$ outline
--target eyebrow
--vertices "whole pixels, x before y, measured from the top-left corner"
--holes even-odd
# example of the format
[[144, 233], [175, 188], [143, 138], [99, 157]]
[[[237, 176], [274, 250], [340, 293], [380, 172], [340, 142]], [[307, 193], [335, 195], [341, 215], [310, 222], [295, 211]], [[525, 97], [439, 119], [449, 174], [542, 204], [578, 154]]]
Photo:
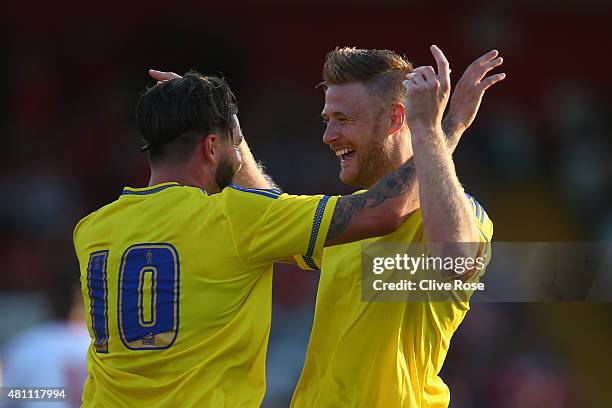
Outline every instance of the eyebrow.
[[325, 111], [321, 111], [321, 116], [345, 116], [349, 117], [354, 116], [358, 116], [355, 114], [347, 113], [340, 111], [334, 111], [329, 113], [325, 113]]
[[349, 119], [357, 119], [359, 115], [356, 113], [347, 113], [339, 111], [334, 111], [327, 114], [324, 111], [320, 113], [322, 118], [328, 117], [341, 116], [345, 117]]

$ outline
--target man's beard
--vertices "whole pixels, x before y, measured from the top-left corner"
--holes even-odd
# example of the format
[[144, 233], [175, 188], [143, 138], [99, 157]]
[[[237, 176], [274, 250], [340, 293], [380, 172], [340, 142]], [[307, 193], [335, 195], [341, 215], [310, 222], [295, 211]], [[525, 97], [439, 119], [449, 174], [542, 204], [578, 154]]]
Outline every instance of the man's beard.
[[385, 142], [387, 137], [384, 133], [380, 131], [380, 127], [377, 121], [372, 130], [372, 136], [367, 144], [359, 149], [360, 156], [359, 159], [360, 166], [359, 171], [355, 178], [349, 184], [364, 188], [368, 188], [375, 184], [379, 179], [393, 170], [389, 148]]
[[223, 156], [220, 160], [215, 172], [215, 181], [219, 190], [222, 191], [226, 187], [231, 184], [232, 184], [234, 176], [236, 172], [235, 167], [227, 156]]

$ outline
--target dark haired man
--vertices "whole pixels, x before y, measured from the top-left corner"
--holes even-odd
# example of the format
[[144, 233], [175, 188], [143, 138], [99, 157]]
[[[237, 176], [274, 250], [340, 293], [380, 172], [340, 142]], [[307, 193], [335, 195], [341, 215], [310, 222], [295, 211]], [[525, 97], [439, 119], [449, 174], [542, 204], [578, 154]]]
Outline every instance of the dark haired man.
[[[265, 390], [264, 362], [270, 325], [272, 263], [299, 253], [310, 264], [312, 255], [325, 247], [388, 234], [398, 228], [408, 215], [413, 184], [412, 163], [403, 164], [363, 194], [343, 197], [286, 195], [275, 189], [248, 188], [268, 183], [249, 153], [239, 128], [235, 99], [225, 80], [193, 73], [157, 84], [142, 95], [136, 109], [137, 120], [150, 160], [151, 176], [148, 188], [124, 188], [120, 198], [82, 219], [74, 230], [74, 243], [80, 265], [82, 290], [86, 307], [87, 322], [92, 341], [88, 351], [88, 376], [83, 393], [83, 406], [195, 406], [218, 407], [259, 406]], [[241, 181], [241, 188], [231, 182]]]
[[[473, 121], [485, 90], [506, 76], [502, 73], [484, 78], [491, 69], [503, 63], [494, 50], [474, 62], [463, 75], [452, 98], [443, 134], [442, 115], [448, 99], [450, 86], [448, 61], [435, 45], [431, 50], [437, 63], [438, 73], [430, 66], [414, 68], [403, 58], [392, 51], [343, 48], [328, 53], [323, 70], [325, 105], [322, 114], [327, 126], [323, 139], [340, 159], [340, 179], [345, 183], [368, 189], [406, 162], [415, 164], [412, 174], [412, 213], [399, 230], [389, 235], [326, 248], [312, 258], [321, 269], [314, 321], [304, 367], [292, 401], [291, 407], [448, 407], [450, 398], [448, 388], [438, 375], [448, 349], [451, 336], [463, 319], [470, 305], [465, 301], [389, 303], [363, 302], [361, 296], [361, 253], [370, 244], [419, 244], [425, 252], [440, 256], [444, 255], [434, 243], [473, 243], [491, 241], [492, 223], [478, 203], [464, 193], [456, 175], [451, 155], [461, 134]], [[460, 253], [468, 246], [455, 245], [454, 254]], [[477, 275], [465, 274], [462, 279], [478, 279]]]

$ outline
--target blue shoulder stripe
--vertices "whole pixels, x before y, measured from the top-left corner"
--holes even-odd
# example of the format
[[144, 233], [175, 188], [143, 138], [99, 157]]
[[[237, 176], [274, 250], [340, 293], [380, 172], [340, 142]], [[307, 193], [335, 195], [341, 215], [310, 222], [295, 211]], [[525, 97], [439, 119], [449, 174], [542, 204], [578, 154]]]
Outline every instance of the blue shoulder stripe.
[[250, 188], [247, 190], [259, 191], [273, 193], [280, 195], [284, 193], [278, 189], [270, 189], [254, 188]]
[[280, 191], [272, 189], [253, 189], [243, 188], [233, 184], [231, 184], [227, 186], [236, 190], [251, 193], [265, 196], [271, 198], [276, 199], [282, 194]]
[[330, 197], [326, 195], [321, 198], [317, 207], [315, 213], [313, 221], [313, 225], [307, 253], [302, 257], [304, 261], [310, 268], [315, 269], [319, 269], [319, 268], [313, 258], [317, 237], [327, 203]]
[[479, 220], [480, 224], [484, 224], [485, 218], [485, 214], [484, 208], [480, 205], [478, 201], [473, 198], [473, 197], [466, 193], [466, 195], [475, 210], [475, 215]]

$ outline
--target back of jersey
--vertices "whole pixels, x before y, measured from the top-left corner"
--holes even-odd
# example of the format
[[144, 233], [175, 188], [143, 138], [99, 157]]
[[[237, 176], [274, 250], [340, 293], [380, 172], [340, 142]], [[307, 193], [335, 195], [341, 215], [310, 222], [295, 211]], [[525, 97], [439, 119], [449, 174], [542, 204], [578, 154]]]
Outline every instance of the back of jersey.
[[[81, 279], [89, 326], [95, 340], [88, 352], [88, 378], [84, 387], [83, 403], [104, 406], [176, 406], [177, 401], [206, 406], [241, 405], [263, 386], [257, 376], [241, 378], [231, 393], [236, 398], [231, 402], [221, 388], [225, 384], [231, 384], [232, 368], [243, 364], [247, 354], [265, 355], [266, 324], [246, 328], [253, 312], [263, 319], [270, 314], [269, 307], [271, 271], [246, 270], [237, 253], [229, 223], [225, 222], [225, 213], [215, 196], [208, 197], [202, 190], [172, 184], [164, 184], [148, 189], [126, 189], [118, 200], [84, 219], [75, 230], [75, 243], [81, 267]], [[251, 344], [250, 336], [259, 339]], [[255, 333], [243, 333], [255, 328]], [[209, 354], [214, 349], [219, 355]], [[254, 351], [248, 347], [261, 347]]]
[[[80, 265], [82, 290], [92, 343], [88, 351], [88, 376], [83, 393], [84, 406], [117, 406], [259, 406], [265, 389], [264, 362], [270, 323], [272, 264], [273, 258], [298, 249], [305, 254], [308, 250], [316, 211], [321, 197], [300, 198], [266, 190], [250, 191], [228, 188], [221, 193], [210, 196], [200, 189], [180, 186], [176, 183], [165, 183], [144, 189], [126, 188], [119, 199], [83, 219], [75, 228], [74, 241]], [[274, 248], [275, 239], [265, 237], [271, 225], [259, 223], [267, 216], [277, 218], [271, 204], [286, 196], [295, 198], [282, 205], [282, 211], [290, 216], [286, 221], [305, 220], [295, 236], [279, 243], [284, 248]]]

